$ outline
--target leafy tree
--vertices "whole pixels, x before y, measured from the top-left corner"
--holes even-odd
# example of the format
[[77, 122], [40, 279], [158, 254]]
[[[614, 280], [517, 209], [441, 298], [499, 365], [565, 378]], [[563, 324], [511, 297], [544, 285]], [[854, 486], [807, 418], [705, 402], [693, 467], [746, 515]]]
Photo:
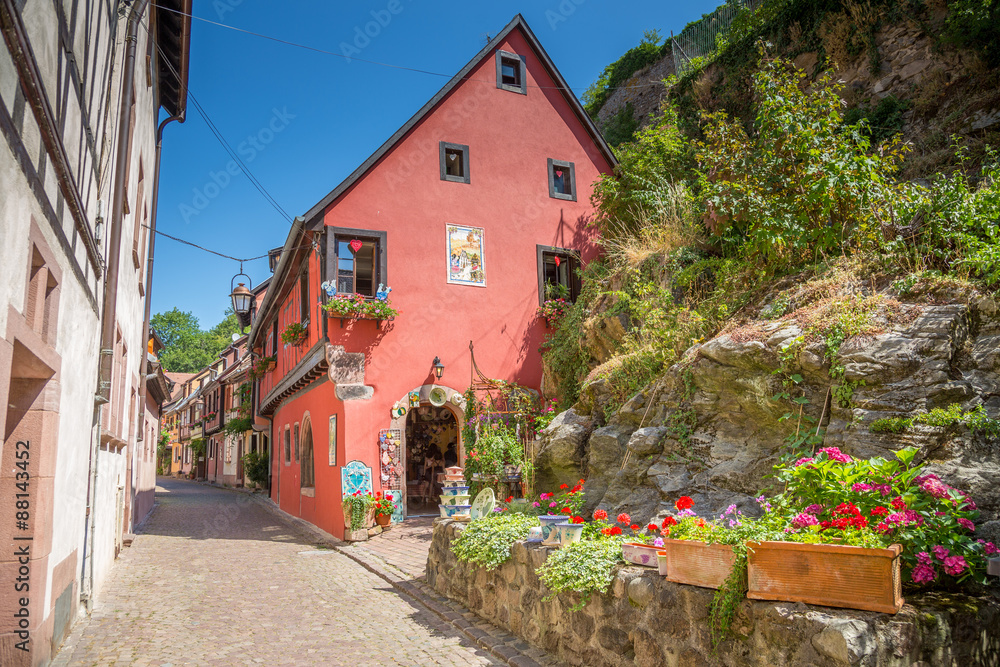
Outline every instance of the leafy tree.
[[164, 349], [160, 355], [160, 360], [165, 370], [189, 373], [196, 372], [213, 362], [220, 352], [232, 342], [231, 335], [241, 331], [232, 308], [227, 309], [225, 319], [208, 331], [204, 331], [200, 328], [198, 319], [190, 312], [181, 311], [175, 307], [169, 311], [155, 314], [151, 319], [151, 326], [156, 331], [164, 345]]

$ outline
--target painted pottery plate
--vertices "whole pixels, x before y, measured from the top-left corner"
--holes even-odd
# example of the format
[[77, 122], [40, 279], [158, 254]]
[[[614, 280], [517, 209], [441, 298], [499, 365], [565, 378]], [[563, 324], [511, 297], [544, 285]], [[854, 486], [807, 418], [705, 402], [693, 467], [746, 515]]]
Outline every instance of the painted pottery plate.
[[443, 406], [447, 400], [447, 394], [446, 390], [440, 387], [435, 387], [430, 390], [428, 397], [429, 402], [434, 406], [437, 407]]
[[492, 489], [487, 487], [477, 495], [473, 503], [470, 511], [470, 515], [473, 520], [481, 518], [492, 513], [496, 505], [496, 500], [495, 495]]

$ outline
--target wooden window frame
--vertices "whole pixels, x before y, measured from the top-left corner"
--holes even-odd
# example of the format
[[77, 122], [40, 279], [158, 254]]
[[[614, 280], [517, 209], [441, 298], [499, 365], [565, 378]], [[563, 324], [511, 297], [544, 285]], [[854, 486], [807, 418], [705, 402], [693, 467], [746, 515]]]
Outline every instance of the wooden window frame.
[[[466, 145], [440, 141], [439, 146], [440, 180], [444, 181], [469, 184], [470, 180], [469, 146]], [[447, 174], [447, 156], [448, 152], [457, 152], [462, 154], [462, 174], [458, 176]]]
[[[338, 286], [338, 263], [337, 244], [338, 238], [347, 237], [370, 240], [376, 240], [379, 258], [376, 264], [376, 274], [373, 280], [373, 288], [377, 289], [378, 284], [389, 285], [387, 270], [387, 232], [352, 228], [328, 227], [326, 237], [326, 279], [333, 282], [334, 286]], [[374, 294], [365, 298], [370, 300], [375, 298]], [[354, 284], [356, 288], [356, 278]]]
[[[497, 50], [496, 55], [496, 76], [497, 88], [507, 91], [527, 95], [526, 61], [525, 57], [517, 54], [501, 50]], [[503, 65], [505, 61], [516, 61], [519, 63], [518, 72], [519, 84], [515, 85], [504, 83], [503, 78]]]
[[578, 251], [554, 246], [536, 245], [536, 259], [539, 306], [545, 302], [545, 281], [544, 268], [546, 255], [556, 255], [563, 259], [571, 262], [570, 266], [571, 280], [569, 301], [574, 302], [578, 298], [581, 287], [580, 269], [582, 265]]
[[[567, 201], [577, 201], [576, 174], [575, 163], [567, 161], [557, 160], [548, 157], [547, 164], [547, 174], [549, 190], [549, 197]], [[558, 167], [569, 171], [569, 180], [570, 194], [558, 192], [555, 187], [555, 180], [554, 169]]]

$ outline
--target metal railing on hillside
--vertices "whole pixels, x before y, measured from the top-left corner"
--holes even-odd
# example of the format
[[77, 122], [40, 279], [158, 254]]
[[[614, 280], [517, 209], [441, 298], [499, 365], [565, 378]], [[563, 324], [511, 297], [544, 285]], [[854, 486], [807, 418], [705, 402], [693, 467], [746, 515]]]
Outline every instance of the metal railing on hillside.
[[742, 11], [755, 12], [766, 0], [730, 0], [698, 21], [689, 25], [679, 34], [671, 37], [672, 54], [676, 73], [681, 76], [690, 66], [692, 60], [709, 56], [717, 50], [720, 37], [726, 37], [734, 21]]

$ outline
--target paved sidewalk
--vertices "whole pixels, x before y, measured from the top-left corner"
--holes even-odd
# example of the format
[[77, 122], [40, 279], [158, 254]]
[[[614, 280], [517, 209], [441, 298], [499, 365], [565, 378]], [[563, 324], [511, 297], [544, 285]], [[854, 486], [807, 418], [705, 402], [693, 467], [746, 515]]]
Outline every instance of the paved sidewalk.
[[160, 478], [157, 496], [159, 506], [131, 547], [125, 550], [99, 593], [92, 616], [77, 623], [51, 665], [161, 665], [499, 665], [500, 660], [446, 619], [390, 585], [385, 578], [315, 539], [314, 535], [249, 495], [188, 482]]
[[365, 551], [381, 559], [413, 579], [424, 578], [428, 554], [431, 543], [434, 517], [420, 517], [406, 520], [401, 524], [395, 524], [387, 531], [365, 542], [355, 543], [346, 548]]

